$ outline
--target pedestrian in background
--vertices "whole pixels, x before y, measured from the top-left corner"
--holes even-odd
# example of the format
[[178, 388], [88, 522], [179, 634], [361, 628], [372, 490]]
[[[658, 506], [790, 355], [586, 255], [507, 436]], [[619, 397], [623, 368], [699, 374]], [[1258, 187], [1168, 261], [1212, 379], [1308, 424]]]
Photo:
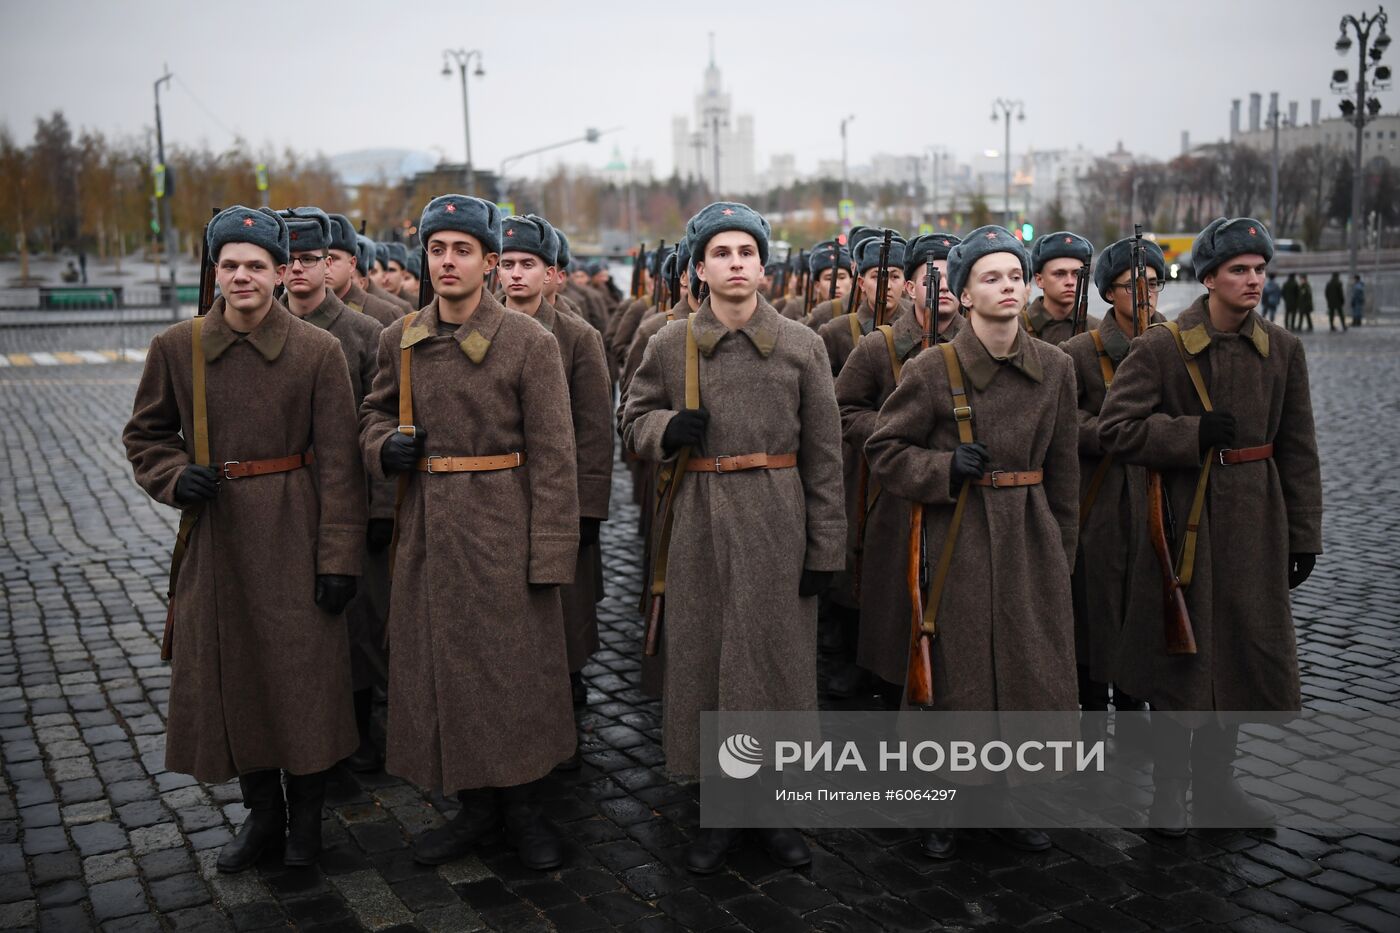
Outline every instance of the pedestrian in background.
[[1261, 303], [1262, 315], [1266, 320], [1275, 321], [1277, 309], [1282, 297], [1281, 289], [1276, 280], [1276, 273], [1270, 272], [1263, 290]]
[[1334, 272], [1325, 287], [1325, 296], [1328, 308], [1329, 331], [1335, 331], [1334, 317], [1340, 320], [1343, 332], [1347, 329], [1345, 314], [1345, 291], [1338, 272]]
[[1280, 290], [1285, 309], [1285, 327], [1290, 331], [1295, 329], [1299, 296], [1299, 286], [1295, 274], [1290, 273]]
[[1298, 297], [1296, 326], [1298, 330], [1302, 330], [1305, 321], [1307, 331], [1312, 332], [1314, 328], [1311, 316], [1314, 306], [1313, 293], [1307, 275], [1303, 273], [1300, 277], [1298, 292]]
[[1365, 287], [1360, 275], [1354, 275], [1350, 298], [1353, 326], [1361, 326], [1365, 305]]

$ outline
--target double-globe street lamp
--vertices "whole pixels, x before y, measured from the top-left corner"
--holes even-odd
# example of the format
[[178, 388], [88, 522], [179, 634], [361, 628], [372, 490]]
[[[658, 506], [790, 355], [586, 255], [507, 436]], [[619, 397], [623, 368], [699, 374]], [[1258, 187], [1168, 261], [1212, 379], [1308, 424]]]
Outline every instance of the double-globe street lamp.
[[442, 76], [451, 77], [451, 62], [455, 61], [460, 71], [464, 122], [466, 194], [475, 195], [472, 157], [468, 97], [467, 66], [474, 57], [477, 64], [473, 73], [477, 77], [485, 76], [482, 64], [482, 54], [480, 50], [446, 49], [443, 53]]
[[[1381, 105], [1377, 98], [1368, 96], [1368, 73], [1372, 74], [1371, 91], [1386, 88], [1391, 77], [1390, 67], [1378, 63], [1391, 40], [1386, 31], [1388, 17], [1381, 6], [1375, 15], [1345, 16], [1340, 21], [1340, 34], [1334, 46], [1339, 55], [1345, 55], [1354, 44], [1348, 33], [1349, 25], [1356, 34], [1359, 47], [1358, 69], [1354, 86], [1355, 99], [1342, 99], [1339, 105], [1343, 118], [1355, 126], [1355, 142], [1349, 239], [1349, 274], [1355, 278], [1358, 272], [1360, 242], [1362, 234], [1362, 187], [1363, 127], [1380, 113]], [[1347, 69], [1333, 71], [1331, 82], [1333, 90], [1341, 95], [1349, 92]], [[1373, 41], [1369, 38], [1372, 30], [1379, 25], [1379, 33]]]
[[1010, 200], [1011, 174], [1011, 154], [1010, 147], [1011, 119], [1013, 110], [1021, 123], [1025, 120], [1024, 106], [1022, 101], [997, 98], [992, 105], [991, 121], [995, 122], [999, 119], [1005, 120], [1005, 145], [1004, 149], [1005, 163], [1004, 194], [1004, 227], [1011, 229], [1013, 212]]

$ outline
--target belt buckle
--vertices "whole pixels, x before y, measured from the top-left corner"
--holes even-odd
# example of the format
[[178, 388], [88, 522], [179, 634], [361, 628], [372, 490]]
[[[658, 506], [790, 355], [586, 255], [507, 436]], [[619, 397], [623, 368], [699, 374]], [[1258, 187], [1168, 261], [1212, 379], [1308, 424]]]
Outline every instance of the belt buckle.
[[990, 484], [991, 488], [1000, 488], [998, 481], [998, 477], [1006, 471], [994, 470], [990, 474]]
[[1218, 461], [1221, 466], [1230, 465], [1225, 458], [1226, 453], [1234, 451], [1230, 448], [1222, 448], [1217, 450], [1217, 457]]
[[515, 466], [520, 467], [523, 463], [523, 453], [518, 451], [514, 453], [515, 461]]
[[240, 478], [232, 475], [229, 472], [230, 467], [239, 465], [242, 462], [234, 460], [236, 461], [227, 461], [223, 462], [220, 469], [222, 479], [233, 480]]
[[721, 473], [726, 472], [722, 467], [722, 460], [726, 458], [722, 456], [715, 456], [714, 461], [715, 473]]
[[426, 458], [427, 468], [427, 475], [434, 475], [433, 464], [433, 460], [446, 459], [446, 457], [441, 455], [436, 456], [430, 456]]
[[972, 413], [970, 406], [954, 406], [953, 413], [956, 421], [961, 422], [970, 420]]

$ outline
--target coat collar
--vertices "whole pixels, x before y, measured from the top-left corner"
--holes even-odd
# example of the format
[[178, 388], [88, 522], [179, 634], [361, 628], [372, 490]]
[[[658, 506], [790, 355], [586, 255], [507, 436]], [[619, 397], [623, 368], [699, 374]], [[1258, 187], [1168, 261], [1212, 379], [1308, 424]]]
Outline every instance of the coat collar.
[[1005, 368], [1014, 368], [1036, 383], [1043, 382], [1043, 369], [1039, 356], [1040, 348], [1036, 342], [1019, 329], [1008, 358], [999, 361], [990, 354], [970, 326], [963, 326], [953, 341], [960, 361], [970, 381], [980, 391], [985, 391], [997, 374]]
[[314, 325], [324, 330], [329, 330], [341, 313], [345, 311], [346, 307], [334, 294], [330, 289], [326, 289], [326, 297], [314, 310], [303, 318], [306, 322]]
[[[779, 332], [781, 316], [760, 293], [758, 297], [758, 307], [745, 325], [737, 331], [748, 338], [762, 357], [767, 358], [775, 348]], [[732, 332], [715, 317], [708, 296], [695, 314], [694, 333], [698, 349], [707, 358], [712, 356], [720, 341]]]
[[[916, 354], [922, 345], [923, 333], [911, 305], [910, 313], [898, 315], [892, 325], [896, 353], [901, 360], [906, 360]], [[950, 342], [960, 331], [966, 322], [961, 314], [956, 314], [940, 334], [944, 342]], [[931, 336], [931, 345], [938, 340]]]
[[[507, 311], [487, 290], [482, 289], [480, 304], [468, 320], [457, 328], [451, 337], [474, 364], [481, 365]], [[436, 296], [403, 330], [400, 342], [400, 349], [406, 349], [426, 339], [436, 336], [439, 321], [438, 310], [438, 300]]]
[[365, 292], [352, 280], [342, 301], [344, 305], [357, 312], [362, 312], [367, 297]]
[[232, 345], [243, 338], [269, 362], [275, 361], [284, 349], [293, 316], [281, 303], [274, 298], [270, 309], [255, 329], [244, 337], [233, 330], [224, 318], [225, 300], [222, 296], [215, 300], [206, 316], [201, 336], [201, 346], [206, 362], [214, 362]]
[[[1178, 321], [1183, 345], [1191, 356], [1199, 356], [1220, 334], [1211, 324], [1207, 307], [1208, 295], [1203, 295], [1178, 317]], [[1270, 344], [1268, 333], [1257, 313], [1252, 311], [1245, 320], [1237, 335], [1250, 343], [1262, 358], [1269, 358]]]
[[[1127, 356], [1133, 338], [1123, 331], [1111, 307], [1103, 318], [1097, 329], [1104, 346], [1105, 351], [1116, 366]], [[1159, 312], [1154, 312], [1151, 318], [1150, 324], [1164, 323], [1167, 319]]]

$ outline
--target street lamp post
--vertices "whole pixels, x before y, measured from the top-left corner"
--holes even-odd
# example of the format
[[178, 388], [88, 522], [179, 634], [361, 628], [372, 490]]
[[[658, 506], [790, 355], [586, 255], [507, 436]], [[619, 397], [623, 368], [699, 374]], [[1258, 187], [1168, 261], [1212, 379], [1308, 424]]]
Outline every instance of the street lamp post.
[[[160, 202], [160, 216], [161, 230], [170, 281], [170, 302], [172, 318], [179, 318], [178, 291], [176, 287], [176, 269], [171, 200], [173, 193], [173, 174], [166, 168], [163, 141], [163, 128], [160, 106], [160, 91], [162, 84], [169, 85], [173, 76], [165, 64], [163, 75], [154, 82], [155, 114], [157, 142], [157, 161], [163, 175]], [[157, 257], [157, 282], [159, 276]]]
[[933, 220], [935, 226], [940, 213], [938, 202], [939, 196], [941, 163], [951, 156], [940, 147], [926, 147], [931, 162], [931, 197]]
[[1292, 125], [1288, 119], [1282, 116], [1278, 106], [1278, 92], [1271, 92], [1267, 125], [1272, 129], [1272, 147], [1270, 189], [1270, 225], [1275, 236], [1280, 236], [1282, 232], [1279, 226], [1278, 214], [1280, 156], [1280, 127]]
[[848, 180], [848, 161], [847, 124], [855, 119], [855, 115], [849, 115], [840, 121], [840, 132], [842, 143], [842, 169], [840, 199], [844, 201], [849, 199]]
[[584, 135], [549, 144], [505, 157], [501, 162], [497, 182], [497, 201], [504, 201], [508, 190], [506, 183], [506, 167], [510, 164], [530, 156], [582, 142], [594, 143], [603, 135], [615, 132], [623, 128], [619, 126], [600, 131], [594, 128], [586, 129]]
[[476, 58], [476, 67], [473, 74], [478, 77], [484, 76], [484, 70], [482, 66], [482, 54], [480, 50], [446, 49], [443, 53], [442, 75], [450, 78], [451, 70], [449, 59], [456, 62], [460, 73], [464, 121], [465, 153], [466, 194], [470, 196], [475, 195], [468, 100], [467, 66], [472, 58]]
[[991, 118], [995, 123], [999, 118], [1005, 120], [1005, 145], [1004, 149], [1005, 163], [1004, 186], [1004, 226], [1009, 230], [1012, 225], [1012, 211], [1010, 199], [1011, 175], [1011, 156], [1010, 141], [1012, 112], [1016, 112], [1018, 121], [1024, 121], [1025, 117], [1023, 101], [998, 98], [993, 103]]
[[[1352, 15], [1343, 16], [1339, 25], [1340, 34], [1334, 46], [1339, 55], [1345, 55], [1353, 44], [1348, 32], [1349, 25], [1357, 36], [1359, 48], [1358, 70], [1354, 87], [1356, 99], [1344, 99], [1339, 103], [1343, 118], [1355, 126], [1355, 144], [1352, 185], [1352, 203], [1349, 222], [1349, 274], [1354, 277], [1358, 272], [1360, 241], [1362, 234], [1362, 185], [1363, 127], [1380, 113], [1380, 101], [1374, 97], [1367, 97], [1369, 71], [1374, 70], [1373, 90], [1387, 86], [1391, 75], [1389, 67], [1377, 63], [1390, 42], [1386, 29], [1388, 18], [1382, 6], [1372, 15], [1362, 14], [1359, 19]], [[1348, 75], [1344, 68], [1333, 71], [1331, 84], [1335, 92], [1345, 94], [1347, 90]], [[1370, 41], [1371, 30], [1379, 24], [1380, 30], [1374, 42]]]

